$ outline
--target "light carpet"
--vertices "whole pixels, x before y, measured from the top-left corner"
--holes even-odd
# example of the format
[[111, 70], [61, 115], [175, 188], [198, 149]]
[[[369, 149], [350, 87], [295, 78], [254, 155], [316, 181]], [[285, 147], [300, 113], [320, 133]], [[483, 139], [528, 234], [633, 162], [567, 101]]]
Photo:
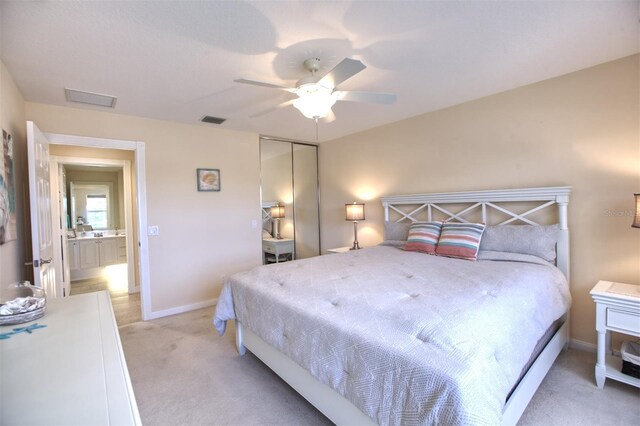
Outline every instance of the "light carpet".
[[[225, 337], [219, 337], [212, 325], [213, 307], [147, 322], [138, 322], [119, 328], [126, 358], [143, 425], [324, 425], [332, 423], [300, 396], [251, 353], [240, 358], [235, 348], [235, 330], [230, 323]], [[640, 425], [640, 390], [608, 379], [602, 391], [595, 386], [593, 375], [595, 354], [571, 349], [562, 353], [540, 387], [520, 421], [521, 425]]]

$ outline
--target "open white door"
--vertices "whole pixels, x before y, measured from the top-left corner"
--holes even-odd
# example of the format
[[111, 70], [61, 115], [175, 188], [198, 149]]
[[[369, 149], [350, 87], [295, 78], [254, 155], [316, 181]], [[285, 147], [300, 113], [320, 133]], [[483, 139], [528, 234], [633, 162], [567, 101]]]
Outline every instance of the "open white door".
[[37, 128], [33, 122], [27, 121], [27, 130], [28, 165], [30, 200], [34, 281], [35, 285], [44, 289], [49, 297], [60, 297], [56, 291], [56, 277], [54, 264], [52, 263], [53, 255], [52, 223], [49, 163], [49, 142], [42, 132]]

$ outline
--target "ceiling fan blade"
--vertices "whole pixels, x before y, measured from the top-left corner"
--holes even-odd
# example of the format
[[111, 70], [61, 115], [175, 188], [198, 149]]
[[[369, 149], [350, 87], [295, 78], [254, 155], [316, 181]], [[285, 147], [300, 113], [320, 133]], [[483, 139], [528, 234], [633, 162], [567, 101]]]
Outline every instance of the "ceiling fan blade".
[[325, 87], [334, 88], [344, 81], [348, 79], [366, 68], [366, 67], [361, 61], [348, 58], [345, 58], [322, 78], [318, 83], [319, 84]]
[[321, 120], [325, 123], [330, 123], [336, 120], [336, 117], [334, 113], [330, 108], [328, 114]]
[[269, 113], [288, 106], [292, 105], [295, 99], [294, 99], [287, 101], [280, 104], [276, 106], [251, 115], [248, 117], [253, 118], [258, 117]]
[[251, 80], [243, 79], [237, 79], [233, 81], [237, 83], [252, 85], [269, 88], [284, 90], [289, 92], [294, 93], [296, 89], [280, 85], [269, 83]]
[[337, 99], [343, 101], [362, 102], [384, 104], [391, 104], [395, 102], [397, 98], [394, 94], [377, 93], [371, 92], [345, 91], [337, 91]]

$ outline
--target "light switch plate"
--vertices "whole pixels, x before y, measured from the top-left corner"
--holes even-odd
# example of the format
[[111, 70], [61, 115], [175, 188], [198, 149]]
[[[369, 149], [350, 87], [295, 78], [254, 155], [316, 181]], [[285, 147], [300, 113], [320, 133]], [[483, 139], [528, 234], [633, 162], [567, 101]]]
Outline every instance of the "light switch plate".
[[256, 219], [252, 219], [254, 220], [251, 220], [251, 228], [253, 229], [257, 229], [258, 223]]
[[151, 236], [158, 236], [159, 234], [159, 227], [157, 226], [148, 226], [148, 235]]

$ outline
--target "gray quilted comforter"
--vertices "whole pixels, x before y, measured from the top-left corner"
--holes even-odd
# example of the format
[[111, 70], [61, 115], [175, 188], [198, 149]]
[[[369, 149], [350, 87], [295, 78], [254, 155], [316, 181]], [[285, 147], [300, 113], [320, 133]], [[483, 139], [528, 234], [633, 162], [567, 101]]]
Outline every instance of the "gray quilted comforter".
[[223, 335], [226, 320], [237, 319], [246, 327], [310, 372], [316, 379], [336, 390], [379, 424], [497, 424], [500, 420], [505, 400], [538, 341], [553, 322], [562, 316], [570, 306], [569, 288], [563, 274], [555, 267], [532, 256], [485, 252], [477, 262], [406, 252], [392, 247], [378, 246], [348, 253], [327, 255], [298, 261], [259, 267], [233, 276], [224, 284], [213, 323]]

